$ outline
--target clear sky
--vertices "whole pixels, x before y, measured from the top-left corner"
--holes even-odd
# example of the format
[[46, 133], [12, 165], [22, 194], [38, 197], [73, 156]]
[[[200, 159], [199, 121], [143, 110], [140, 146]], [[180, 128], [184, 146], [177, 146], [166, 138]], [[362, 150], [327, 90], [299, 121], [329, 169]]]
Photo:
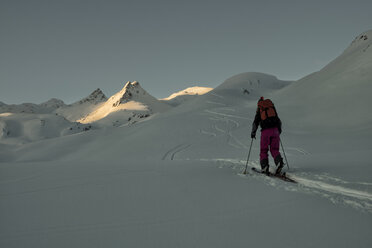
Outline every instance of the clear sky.
[[161, 98], [190, 86], [204, 86], [215, 87], [231, 76], [239, 73], [253, 71], [268, 73], [284, 80], [296, 80], [320, 69], [343, 52], [353, 39], [362, 32], [372, 28], [372, 0], [366, 0], [323, 0], [301, 1], [260, 0], [254, 1], [187, 0], [180, 1], [132, 0], [92, 0], [86, 1], [72, 0], [0, 0], [0, 101], [7, 103], [35, 102], [40, 103], [51, 98], [59, 98], [70, 104], [88, 95], [97, 88], [101, 88], [108, 97], [123, 88], [123, 82], [138, 80], [143, 88], [156, 97]]

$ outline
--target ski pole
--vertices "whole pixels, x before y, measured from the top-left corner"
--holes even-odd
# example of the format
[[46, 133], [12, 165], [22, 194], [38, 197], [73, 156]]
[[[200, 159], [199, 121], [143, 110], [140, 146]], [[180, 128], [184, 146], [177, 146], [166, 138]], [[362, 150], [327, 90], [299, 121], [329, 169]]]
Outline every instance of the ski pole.
[[283, 145], [280, 139], [280, 142], [283, 152], [286, 162], [288, 169], [289, 171], [289, 166], [288, 161], [286, 157], [286, 156]]
[[245, 174], [247, 173], [247, 168], [250, 155], [253, 142], [253, 138], [252, 138], [249, 151], [247, 160], [244, 172], [242, 173]]

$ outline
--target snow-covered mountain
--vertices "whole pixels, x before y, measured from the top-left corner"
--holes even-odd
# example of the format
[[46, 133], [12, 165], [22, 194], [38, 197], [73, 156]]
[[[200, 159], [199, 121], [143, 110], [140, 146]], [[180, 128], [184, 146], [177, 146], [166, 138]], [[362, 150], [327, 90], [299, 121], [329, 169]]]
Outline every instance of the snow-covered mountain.
[[39, 104], [30, 103], [14, 104], [8, 105], [4, 103], [0, 102], [0, 113], [18, 113], [41, 114], [52, 114], [56, 113], [60, 115], [73, 122], [81, 118], [94, 110], [101, 103], [107, 100], [106, 96], [104, 94], [100, 89], [97, 89], [88, 96], [72, 104], [65, 104], [62, 100], [53, 98], [43, 103]]
[[227, 79], [214, 90], [216, 91], [231, 90], [235, 90], [239, 89], [246, 94], [251, 94], [261, 89], [264, 90], [274, 90], [282, 88], [286, 86], [293, 81], [283, 81], [278, 79], [275, 76], [263, 73], [255, 72], [248, 72], [235, 75]]
[[[124, 120], [130, 121], [132, 117], [136, 117], [139, 112], [140, 114], [138, 115], [147, 117], [153, 114], [158, 112], [162, 112], [170, 108], [168, 105], [160, 101], [146, 92], [140, 85], [137, 81], [132, 82], [128, 81], [122, 89], [118, 92], [112, 96], [104, 103], [95, 110], [90, 113], [86, 116], [78, 120], [78, 122], [85, 123], [89, 123], [96, 122], [101, 120], [101, 122], [106, 121], [111, 122], [113, 121], [122, 123], [126, 121]], [[102, 120], [104, 118], [110, 116], [109, 120]]]
[[45, 139], [49, 139], [78, 133], [90, 130], [92, 126], [74, 122], [74, 124], [61, 116], [53, 114], [41, 114], [19, 113], [11, 114], [13, 113], [4, 113], [0, 115], [0, 143], [7, 144], [23, 144], [37, 141]]
[[94, 91], [88, 96], [70, 105], [67, 105], [62, 107], [55, 110], [55, 114], [56, 113], [63, 116], [70, 121], [74, 122], [82, 118], [90, 113], [96, 109], [103, 103], [108, 100], [107, 99], [107, 98], [103, 92], [99, 88]]
[[270, 95], [278, 90], [283, 88], [287, 86], [293, 82], [280, 80], [275, 76], [263, 73], [253, 72], [246, 72], [231, 77], [227, 79], [221, 84], [212, 91], [212, 94], [222, 94], [235, 96], [236, 95], [243, 95], [250, 99], [257, 99], [261, 96], [266, 95]]
[[91, 130], [92, 126], [87, 124], [77, 123], [76, 120], [97, 108], [101, 103], [107, 99], [101, 90], [97, 89], [87, 97], [73, 104], [67, 105], [61, 100], [57, 99], [50, 99], [49, 101], [39, 104], [26, 103], [17, 105], [7, 105], [3, 103], [0, 106], [0, 133], [0, 143], [7, 144], [22, 144], [69, 135]]
[[89, 102], [87, 103], [97, 104], [101, 102], [103, 102], [107, 100], [107, 98], [103, 92], [99, 88], [94, 91], [88, 96], [85, 98], [84, 98], [76, 103], [74, 104], [83, 104]]
[[0, 113], [24, 113], [43, 114], [50, 113], [61, 107], [62, 107], [66, 106], [64, 102], [63, 101], [58, 99], [52, 98], [46, 102], [39, 104], [30, 103], [16, 104], [6, 105], [8, 104], [2, 103], [0, 105]]
[[[92, 120], [111, 121], [130, 112], [148, 113], [151, 107], [157, 114], [133, 125], [120, 125], [116, 128], [96, 128], [91, 131], [20, 145], [0, 144], [0, 238], [1, 247], [203, 247], [351, 247], [370, 247], [372, 243], [371, 231], [372, 215], [372, 170], [370, 154], [372, 128], [370, 124], [369, 105], [358, 98], [367, 96], [371, 92], [372, 72], [370, 41], [371, 30], [359, 36], [345, 52], [321, 70], [295, 82], [282, 81], [273, 76], [261, 73], [244, 73], [228, 78], [219, 86], [205, 94], [171, 108], [164, 103], [154, 108], [158, 102], [141, 90], [138, 84], [128, 82], [124, 88], [91, 113]], [[249, 138], [258, 98], [262, 96], [273, 99], [283, 123], [281, 139], [288, 162], [285, 170], [298, 184], [290, 184], [255, 173], [241, 174], [244, 168], [259, 167], [259, 141]], [[350, 111], [348, 104], [353, 104], [355, 111]], [[8, 118], [13, 115], [3, 114], [0, 118]], [[274, 163], [270, 157], [271, 170]]]
[[193, 87], [189, 87], [185, 89], [175, 93], [171, 94], [169, 97], [161, 99], [160, 100], [165, 102], [173, 106], [177, 106], [189, 100], [199, 96], [207, 93], [212, 90], [214, 89], [209, 87], [203, 87], [195, 86]]

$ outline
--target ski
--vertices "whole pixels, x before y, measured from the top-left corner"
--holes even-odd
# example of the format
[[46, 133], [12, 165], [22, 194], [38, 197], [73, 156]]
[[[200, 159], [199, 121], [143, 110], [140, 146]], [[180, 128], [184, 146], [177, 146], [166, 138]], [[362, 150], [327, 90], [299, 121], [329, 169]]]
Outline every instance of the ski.
[[257, 173], [271, 177], [277, 178], [287, 182], [296, 183], [298, 182], [288, 177], [285, 172], [281, 174], [275, 174], [270, 172], [267, 174], [262, 172], [258, 169], [254, 167], [252, 167], [252, 170], [256, 172]]

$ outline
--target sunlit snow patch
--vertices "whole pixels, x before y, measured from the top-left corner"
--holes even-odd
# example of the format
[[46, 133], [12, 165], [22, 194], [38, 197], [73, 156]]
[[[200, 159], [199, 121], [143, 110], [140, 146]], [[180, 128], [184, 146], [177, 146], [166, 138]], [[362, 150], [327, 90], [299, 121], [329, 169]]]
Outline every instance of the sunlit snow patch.
[[124, 104], [121, 104], [115, 107], [113, 107], [109, 105], [105, 105], [95, 111], [86, 117], [79, 120], [78, 121], [78, 122], [83, 123], [89, 123], [94, 122], [100, 120], [104, 118], [110, 114], [121, 110], [136, 111], [144, 111], [148, 110], [147, 106], [146, 106], [139, 102], [131, 101]]
[[212, 90], [213, 90], [213, 88], [205, 87], [200, 87], [196, 86], [194, 87], [190, 87], [178, 92], [174, 93], [168, 97], [160, 100], [170, 100], [180, 96], [189, 95], [202, 95], [207, 93]]

